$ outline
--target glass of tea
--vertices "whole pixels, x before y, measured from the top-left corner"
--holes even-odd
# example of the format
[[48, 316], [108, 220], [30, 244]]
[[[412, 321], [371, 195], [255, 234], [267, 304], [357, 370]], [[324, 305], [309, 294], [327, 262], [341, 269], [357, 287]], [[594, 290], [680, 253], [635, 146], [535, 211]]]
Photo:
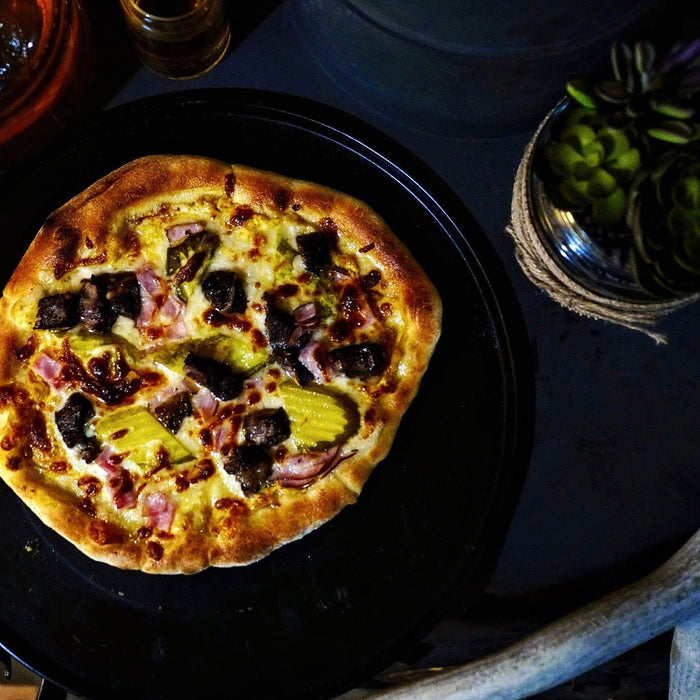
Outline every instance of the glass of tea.
[[175, 79], [193, 78], [206, 72], [219, 63], [226, 53], [230, 40], [231, 31], [224, 0], [120, 0], [126, 23], [131, 33], [136, 53], [146, 66], [167, 77]]

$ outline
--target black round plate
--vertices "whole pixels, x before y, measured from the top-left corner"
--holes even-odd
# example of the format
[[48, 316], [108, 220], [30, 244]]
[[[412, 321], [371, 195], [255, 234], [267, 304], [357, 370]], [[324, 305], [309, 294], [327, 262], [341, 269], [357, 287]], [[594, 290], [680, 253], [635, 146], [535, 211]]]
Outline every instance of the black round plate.
[[489, 243], [463, 204], [427, 167], [390, 139], [346, 114], [303, 99], [257, 91], [211, 90], [173, 93], [112, 109], [64, 140], [23, 179], [4, 191], [0, 201], [6, 241], [0, 274], [5, 281], [48, 213], [98, 178], [133, 158], [152, 153], [189, 153], [205, 155], [322, 183], [364, 200], [379, 213], [416, 256], [438, 288], [444, 302], [444, 332], [415, 401], [404, 418], [389, 457], [377, 467], [357, 503], [308, 536], [247, 567], [208, 570], [193, 576], [154, 576], [119, 570], [92, 561], [36, 520], [4, 484], [0, 486], [0, 643], [22, 662], [64, 688], [91, 698], [323, 697], [346, 690], [380, 670], [436, 622], [447, 597], [459, 585], [462, 596], [476, 595], [483, 590], [513, 513], [529, 457], [533, 409], [532, 373], [524, 324], [508, 280]]

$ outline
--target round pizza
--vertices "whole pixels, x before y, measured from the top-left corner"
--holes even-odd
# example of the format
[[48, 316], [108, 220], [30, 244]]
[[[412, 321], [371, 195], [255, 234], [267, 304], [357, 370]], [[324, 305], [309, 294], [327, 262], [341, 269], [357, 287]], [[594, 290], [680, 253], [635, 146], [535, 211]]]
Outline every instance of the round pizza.
[[437, 291], [402, 242], [366, 204], [329, 188], [263, 171], [197, 156], [153, 155], [132, 161], [94, 183], [49, 216], [8, 282], [0, 302], [0, 476], [40, 519], [90, 557], [117, 567], [153, 573], [194, 573], [207, 567], [248, 564], [325, 523], [357, 498], [375, 466], [388, 454], [401, 418], [417, 391], [441, 331], [441, 304]]

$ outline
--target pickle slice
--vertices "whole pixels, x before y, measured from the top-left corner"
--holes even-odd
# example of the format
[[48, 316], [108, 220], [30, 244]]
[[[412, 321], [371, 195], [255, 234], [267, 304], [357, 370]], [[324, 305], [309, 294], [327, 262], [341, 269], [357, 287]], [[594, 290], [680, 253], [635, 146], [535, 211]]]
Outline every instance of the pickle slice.
[[119, 452], [128, 452], [131, 459], [143, 466], [147, 466], [155, 462], [156, 452], [161, 445], [167, 450], [172, 463], [182, 462], [192, 457], [190, 451], [179, 441], [143, 406], [129, 406], [107, 414], [97, 420], [94, 430], [100, 441], [111, 446]]
[[316, 387], [301, 387], [291, 382], [283, 382], [279, 387], [284, 402], [284, 406], [290, 420], [292, 438], [300, 448], [311, 448], [326, 447], [346, 441], [359, 428], [359, 418], [357, 407], [348, 397]]
[[205, 231], [197, 234], [191, 235], [181, 243], [168, 249], [166, 264], [167, 274], [173, 277], [179, 297], [184, 301], [188, 301], [209, 265], [219, 243], [218, 235]]

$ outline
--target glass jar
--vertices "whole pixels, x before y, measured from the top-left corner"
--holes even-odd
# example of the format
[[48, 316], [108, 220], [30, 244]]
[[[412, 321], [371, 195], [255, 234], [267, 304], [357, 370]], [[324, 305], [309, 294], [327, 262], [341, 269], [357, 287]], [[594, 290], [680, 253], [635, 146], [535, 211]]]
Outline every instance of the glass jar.
[[136, 53], [145, 65], [164, 76], [175, 79], [193, 78], [206, 72], [219, 63], [229, 47], [231, 31], [224, 0], [120, 0], [127, 26], [130, 31]]
[[77, 109], [80, 89], [88, 75], [86, 29], [78, 0], [4, 0], [0, 5], [0, 172], [19, 163], [35, 154], [61, 130]]

